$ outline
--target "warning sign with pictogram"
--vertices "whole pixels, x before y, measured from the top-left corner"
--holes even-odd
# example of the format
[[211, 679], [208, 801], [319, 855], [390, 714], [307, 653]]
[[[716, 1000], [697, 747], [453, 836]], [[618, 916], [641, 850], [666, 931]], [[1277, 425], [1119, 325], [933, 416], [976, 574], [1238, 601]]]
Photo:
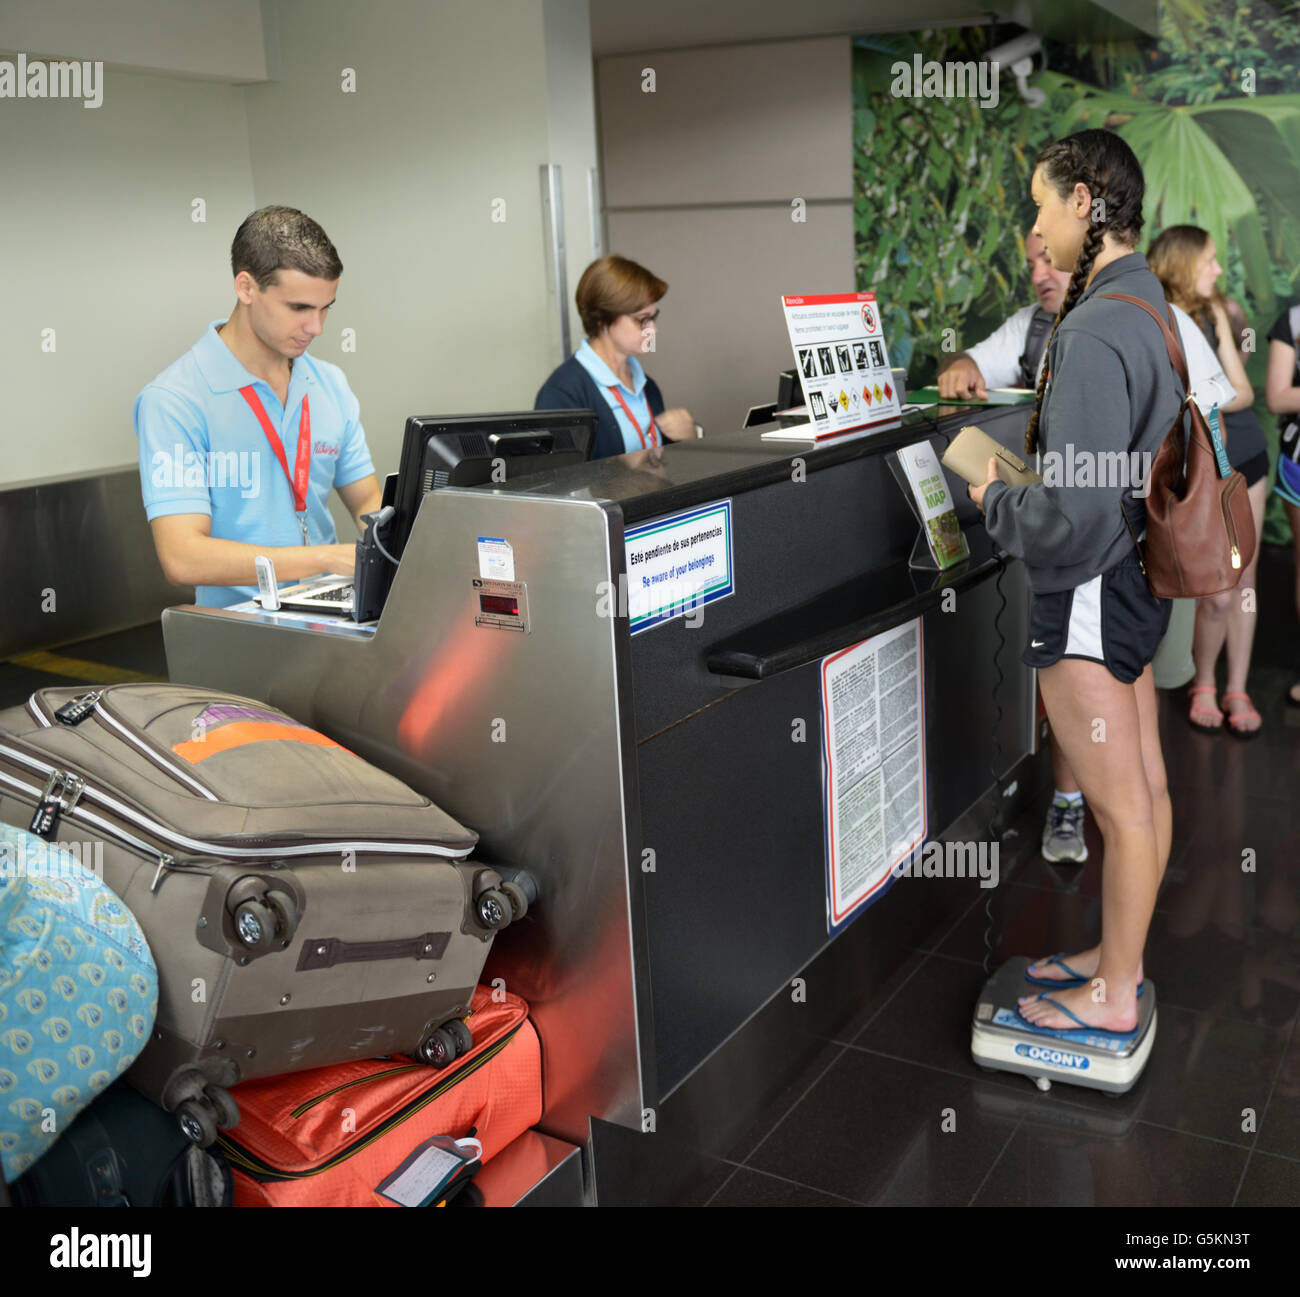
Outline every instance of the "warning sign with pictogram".
[[[874, 292], [782, 297], [787, 326], [803, 388], [812, 433], [819, 436], [888, 424], [900, 420], [900, 408], [890, 372], [878, 301]], [[846, 378], [853, 382], [852, 397], [846, 387]], [[810, 362], [814, 352], [821, 364]], [[859, 402], [857, 383], [862, 383]]]

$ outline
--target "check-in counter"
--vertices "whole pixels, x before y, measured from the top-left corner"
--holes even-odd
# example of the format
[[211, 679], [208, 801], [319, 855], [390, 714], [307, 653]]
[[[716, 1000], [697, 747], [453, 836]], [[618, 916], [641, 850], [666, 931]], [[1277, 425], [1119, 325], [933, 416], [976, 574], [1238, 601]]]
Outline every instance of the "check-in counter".
[[[919, 526], [889, 467], [890, 452], [927, 438], [938, 452], [972, 418], [1010, 447], [1020, 447], [1029, 406], [987, 410], [939, 406], [819, 445], [761, 440], [758, 428], [545, 473], [493, 488], [440, 489], [425, 498], [378, 625], [189, 607], [169, 609], [162, 619], [171, 677], [267, 700], [405, 780], [480, 834], [479, 859], [528, 868], [540, 881], [541, 899], [495, 942], [485, 973], [528, 1000], [543, 1047], [545, 1136], [585, 1148], [587, 1201], [660, 1201], [785, 1085], [814, 1048], [931, 928], [972, 892], [893, 885], [833, 938], [828, 929], [821, 665], [828, 656], [917, 617], [923, 630], [926, 837], [940, 839], [1011, 785], [1028, 794], [1035, 715], [1034, 675], [1020, 664], [1028, 605], [1020, 567], [995, 553], [960, 482], [948, 478], [972, 557], [943, 573], [908, 566]], [[732, 593], [634, 634], [616, 594], [628, 574], [624, 531], [729, 501]], [[504, 541], [524, 598], [524, 629], [482, 615], [481, 538]]]

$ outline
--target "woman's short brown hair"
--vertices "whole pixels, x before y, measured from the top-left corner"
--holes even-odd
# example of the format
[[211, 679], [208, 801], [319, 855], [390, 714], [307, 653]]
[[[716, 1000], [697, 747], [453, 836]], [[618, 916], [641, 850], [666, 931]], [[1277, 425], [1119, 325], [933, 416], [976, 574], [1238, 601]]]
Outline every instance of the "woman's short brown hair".
[[632, 314], [660, 300], [667, 291], [668, 285], [641, 265], [621, 256], [609, 255], [594, 261], [584, 270], [576, 290], [576, 304], [586, 334], [592, 338], [624, 314]]

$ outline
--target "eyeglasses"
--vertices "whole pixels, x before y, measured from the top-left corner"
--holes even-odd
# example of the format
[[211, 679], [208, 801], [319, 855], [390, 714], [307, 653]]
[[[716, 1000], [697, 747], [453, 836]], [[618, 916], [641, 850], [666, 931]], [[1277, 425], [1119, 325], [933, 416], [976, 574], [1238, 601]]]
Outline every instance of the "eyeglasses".
[[639, 325], [644, 326], [655, 322], [659, 317], [660, 312], [657, 310], [647, 316], [629, 316], [633, 321]]

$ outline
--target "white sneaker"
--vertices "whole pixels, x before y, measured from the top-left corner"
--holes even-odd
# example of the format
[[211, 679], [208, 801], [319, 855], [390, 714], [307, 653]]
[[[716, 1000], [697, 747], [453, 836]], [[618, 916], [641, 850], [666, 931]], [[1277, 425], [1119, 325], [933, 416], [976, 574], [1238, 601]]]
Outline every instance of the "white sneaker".
[[1042, 836], [1041, 854], [1049, 861], [1058, 862], [1062, 861], [1083, 862], [1089, 857], [1084, 837], [1084, 825], [1085, 805], [1083, 801], [1072, 803], [1055, 800], [1049, 808]]

